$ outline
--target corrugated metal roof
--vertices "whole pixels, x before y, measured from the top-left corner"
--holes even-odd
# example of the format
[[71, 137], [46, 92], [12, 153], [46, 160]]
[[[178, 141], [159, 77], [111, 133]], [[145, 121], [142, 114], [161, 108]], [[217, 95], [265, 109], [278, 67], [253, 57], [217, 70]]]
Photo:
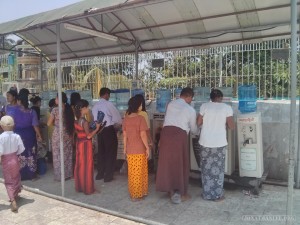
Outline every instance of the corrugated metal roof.
[[[285, 38], [290, 36], [290, 0], [284, 0], [183, 0], [136, 0], [132, 1], [118, 0], [86, 0], [65, 7], [0, 24], [0, 35], [15, 33], [21, 36], [43, 52], [51, 61], [56, 61], [56, 24], [61, 22], [61, 59], [70, 59], [93, 56], [128, 53], [135, 52], [135, 44], [139, 43], [139, 51], [158, 51], [177, 48], [202, 47], [208, 47], [231, 43], [241, 44], [251, 41], [259, 42], [269, 39]], [[69, 30], [64, 27], [65, 22], [71, 24], [107, 33], [119, 37], [117, 42]]]

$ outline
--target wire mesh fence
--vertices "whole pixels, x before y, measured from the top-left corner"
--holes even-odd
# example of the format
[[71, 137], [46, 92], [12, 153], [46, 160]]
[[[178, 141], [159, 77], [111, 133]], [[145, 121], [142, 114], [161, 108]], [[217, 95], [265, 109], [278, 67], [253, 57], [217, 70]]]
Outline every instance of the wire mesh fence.
[[[145, 93], [148, 98], [154, 98], [157, 89], [161, 89], [165, 88], [174, 91], [178, 88], [187, 87], [208, 87], [212, 88], [221, 87], [233, 87], [233, 97], [237, 97], [238, 86], [246, 84], [255, 84], [257, 87], [257, 97], [263, 99], [271, 98], [280, 99], [288, 98], [290, 94], [289, 87], [290, 87], [289, 48], [290, 39], [284, 39], [255, 43], [245, 44], [203, 49], [193, 49], [159, 52], [143, 53], [139, 54], [138, 71], [136, 74], [135, 54], [101, 57], [97, 57], [63, 62], [61, 63], [62, 85], [63, 90], [91, 90], [93, 98], [98, 98], [98, 94], [101, 87], [109, 87], [110, 89], [129, 88], [136, 86], [145, 90]], [[57, 90], [57, 69], [55, 63], [46, 63], [43, 67], [46, 81], [43, 85], [43, 90]]]

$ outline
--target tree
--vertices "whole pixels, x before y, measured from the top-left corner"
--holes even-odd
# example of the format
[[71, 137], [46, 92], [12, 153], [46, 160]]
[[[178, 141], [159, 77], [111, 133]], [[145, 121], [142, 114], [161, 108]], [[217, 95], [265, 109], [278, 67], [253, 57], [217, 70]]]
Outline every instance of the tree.
[[11, 38], [11, 36], [5, 35], [6, 36], [1, 36], [0, 39], [1, 43], [0, 41], [0, 54], [4, 54], [8, 52], [16, 45], [16, 41]]

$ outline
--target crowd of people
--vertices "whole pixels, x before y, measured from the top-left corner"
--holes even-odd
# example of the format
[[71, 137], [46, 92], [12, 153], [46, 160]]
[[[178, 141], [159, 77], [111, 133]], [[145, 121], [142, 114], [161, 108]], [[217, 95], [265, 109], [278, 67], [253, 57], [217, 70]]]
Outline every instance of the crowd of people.
[[[132, 201], [141, 201], [148, 195], [148, 162], [153, 144], [150, 132], [150, 122], [145, 106], [145, 100], [143, 95], [136, 95], [128, 100], [128, 109], [122, 120], [119, 110], [109, 101], [111, 91], [107, 88], [101, 88], [99, 101], [90, 110], [88, 101], [81, 98], [79, 93], [72, 93], [69, 105], [66, 94], [62, 91], [62, 102], [58, 98], [50, 100], [47, 124], [50, 137], [54, 179], [61, 182], [62, 176], [61, 172], [60, 141], [60, 132], [59, 125], [61, 120], [62, 127], [64, 166], [64, 179], [74, 178], [76, 191], [91, 194], [99, 192], [95, 187], [94, 180], [113, 181], [118, 147], [117, 131], [123, 131], [124, 153], [126, 157], [128, 168], [128, 192]], [[234, 129], [233, 112], [231, 107], [222, 102], [223, 94], [219, 89], [213, 89], [210, 94], [211, 101], [201, 105], [199, 116], [191, 105], [194, 94], [192, 89], [187, 87], [182, 90], [180, 98], [172, 101], [167, 105], [164, 123], [160, 135], [158, 165], [156, 173], [156, 190], [168, 193], [172, 202], [177, 204], [190, 198], [188, 193], [189, 163], [188, 136], [189, 132], [197, 134], [201, 128], [199, 143], [201, 147], [200, 155], [203, 193], [203, 199], [219, 201], [224, 199], [223, 187], [225, 163], [225, 155], [227, 146], [226, 129]], [[21, 189], [21, 180], [37, 180], [37, 143], [43, 141], [39, 127], [44, 126], [39, 121], [40, 115], [41, 97], [33, 96], [30, 100], [33, 106], [29, 109], [29, 92], [26, 88], [20, 90], [10, 89], [7, 93], [7, 104], [2, 110], [2, 117], [0, 122], [3, 132], [0, 136], [0, 152], [5, 183], [10, 200], [12, 211], [17, 212], [16, 200]], [[98, 143], [97, 156], [97, 174], [94, 178], [94, 153], [92, 139], [95, 135]], [[59, 111], [59, 104], [62, 109], [62, 116]]]

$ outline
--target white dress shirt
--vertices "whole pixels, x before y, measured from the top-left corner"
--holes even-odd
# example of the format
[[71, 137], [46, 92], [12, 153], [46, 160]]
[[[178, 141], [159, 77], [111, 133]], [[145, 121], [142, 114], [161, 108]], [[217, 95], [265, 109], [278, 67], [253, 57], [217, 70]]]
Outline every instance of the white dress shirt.
[[22, 153], [25, 149], [21, 137], [17, 134], [13, 133], [13, 131], [4, 131], [0, 136], [0, 155], [5, 155], [10, 154], [16, 152], [17, 154], [18, 155]]
[[185, 102], [185, 100], [181, 98], [180, 98], [170, 102], [167, 107], [167, 109], [163, 126], [175, 126], [180, 128], [184, 130], [188, 133], [190, 131], [195, 134], [198, 132], [198, 128], [196, 122], [196, 113], [195, 109]]
[[104, 113], [104, 117], [103, 121], [107, 121], [106, 126], [106, 127], [117, 124], [121, 125], [122, 123], [122, 119], [120, 114], [116, 107], [110, 102], [105, 99], [101, 98], [100, 99], [92, 108], [92, 113], [95, 121], [97, 118], [98, 111], [102, 111]]

